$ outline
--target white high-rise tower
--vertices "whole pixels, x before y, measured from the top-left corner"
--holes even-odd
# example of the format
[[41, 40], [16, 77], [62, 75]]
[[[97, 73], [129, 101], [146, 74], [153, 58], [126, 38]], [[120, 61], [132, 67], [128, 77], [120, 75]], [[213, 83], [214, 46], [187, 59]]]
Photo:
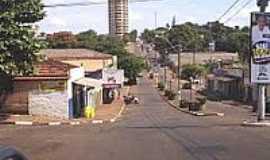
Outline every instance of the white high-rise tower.
[[122, 38], [124, 35], [128, 33], [128, 0], [108, 0], [109, 20], [109, 31], [110, 35]]

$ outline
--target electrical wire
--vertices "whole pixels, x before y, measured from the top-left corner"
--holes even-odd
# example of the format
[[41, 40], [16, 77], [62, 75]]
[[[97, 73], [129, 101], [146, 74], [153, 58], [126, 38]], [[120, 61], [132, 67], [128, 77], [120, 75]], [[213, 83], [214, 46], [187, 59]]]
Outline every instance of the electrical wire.
[[236, 0], [223, 14], [219, 17], [217, 21], [219, 21], [231, 11], [241, 0]]
[[[65, 3], [45, 5], [42, 7], [46, 8], [50, 8], [63, 7], [69, 7], [80, 6], [84, 7], [94, 5], [100, 5], [108, 3], [106, 2], [79, 2], [75, 3]], [[130, 0], [131, 3], [138, 3], [152, 1], [164, 1], [162, 0]]]
[[230, 21], [236, 16], [245, 8], [254, 0], [250, 0], [245, 3], [244, 4], [244, 5], [235, 12], [231, 17], [227, 18], [224, 22], [224, 24], [229, 22]]
[[106, 2], [80, 2], [76, 3], [67, 3], [57, 4], [45, 5], [42, 7], [47, 8], [51, 8], [62, 7], [66, 7], [81, 6], [86, 6], [95, 5], [106, 4]]

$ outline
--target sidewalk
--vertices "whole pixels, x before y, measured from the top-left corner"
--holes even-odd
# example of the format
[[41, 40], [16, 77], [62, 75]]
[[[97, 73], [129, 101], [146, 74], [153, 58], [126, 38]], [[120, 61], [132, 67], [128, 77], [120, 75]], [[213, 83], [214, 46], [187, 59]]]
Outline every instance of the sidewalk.
[[62, 119], [54, 117], [41, 116], [21, 115], [4, 114], [0, 114], [0, 124], [21, 125], [33, 125], [37, 126], [44, 125], [54, 125], [52, 126], [59, 125], [76, 125], [92, 123], [98, 123], [113, 122], [117, 120], [121, 115], [124, 110], [125, 106], [122, 96], [127, 95], [129, 91], [129, 87], [125, 87], [120, 90], [122, 94], [120, 99], [115, 101], [111, 104], [106, 104], [99, 107], [97, 107], [96, 115], [95, 118], [91, 119], [82, 118], [74, 119]]
[[118, 100], [116, 100], [111, 104], [105, 104], [97, 108], [96, 112], [96, 116], [94, 117], [93, 121], [114, 121], [111, 119], [113, 119], [118, 116], [122, 109], [123, 109], [124, 105], [124, 103], [122, 99]]
[[125, 102], [124, 104], [123, 96], [127, 96], [129, 92], [130, 88], [131, 87], [123, 87], [120, 92], [121, 92], [121, 94], [120, 99], [116, 100], [111, 104], [103, 104], [102, 106], [98, 107], [97, 108], [96, 112], [96, 116], [94, 117], [93, 122], [100, 123], [106, 122], [108, 121], [113, 122], [118, 118], [120, 117], [125, 107]]
[[[256, 112], [252, 112], [252, 106], [244, 105], [246, 104], [236, 103], [238, 102], [233, 103], [233, 101], [223, 101], [219, 102], [209, 101], [208, 100], [207, 105], [208, 110], [219, 112], [221, 112], [225, 114], [226, 119], [233, 121], [243, 122], [244, 121], [255, 121], [257, 120], [257, 116]], [[270, 120], [270, 118], [268, 114], [266, 117], [267, 120]]]

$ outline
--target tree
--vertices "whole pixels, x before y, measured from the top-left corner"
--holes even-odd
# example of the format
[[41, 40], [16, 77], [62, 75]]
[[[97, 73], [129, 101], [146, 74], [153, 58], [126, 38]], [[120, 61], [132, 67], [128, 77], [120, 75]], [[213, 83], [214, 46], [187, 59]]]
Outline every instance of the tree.
[[202, 48], [202, 39], [200, 36], [199, 31], [194, 28], [190, 23], [184, 23], [186, 24], [178, 25], [177, 25], [172, 28], [171, 29], [168, 34], [168, 38], [167, 39], [175, 46], [181, 45], [183, 50], [187, 50], [192, 51], [196, 48], [198, 50]]
[[136, 40], [138, 35], [138, 31], [136, 30], [134, 30], [130, 32], [129, 35], [129, 41], [132, 42], [136, 42]]
[[95, 49], [96, 46], [98, 42], [98, 36], [96, 32], [93, 30], [91, 29], [85, 32], [82, 32], [77, 35], [76, 35], [78, 42], [78, 46], [81, 48]]
[[98, 36], [97, 43], [95, 47], [95, 50], [100, 52], [104, 52], [105, 53], [114, 55], [119, 56], [119, 57], [127, 54], [127, 50], [125, 49], [126, 45], [123, 41], [117, 38], [112, 37], [103, 35], [99, 35], [101, 36]]
[[71, 48], [77, 48], [78, 46], [78, 42], [76, 36], [71, 32], [63, 31], [65, 32], [58, 32], [51, 35], [49, 35], [47, 36], [47, 40], [49, 44], [49, 47], [52, 48], [60, 49]]
[[188, 80], [189, 80], [190, 77], [194, 78], [194, 79], [199, 77], [203, 75], [205, 71], [204, 67], [199, 65], [187, 64], [189, 65], [185, 65], [181, 68], [183, 68], [182, 71], [182, 78]]
[[239, 55], [241, 61], [243, 62], [248, 59], [249, 45], [249, 35], [247, 33], [243, 32], [236, 32], [228, 35], [228, 44], [229, 46], [228, 51], [233, 52], [237, 52]]
[[43, 9], [42, 5], [41, 0], [19, 0], [0, 0], [0, 27], [1, 25], [0, 34], [0, 69], [0, 77], [3, 81], [3, 76], [11, 76], [24, 75], [31, 74], [33, 70], [33, 64], [37, 58], [35, 54], [42, 48], [42, 44], [35, 36], [36, 33], [33, 29], [33, 24], [43, 19], [44, 15]]
[[143, 33], [141, 35], [141, 39], [146, 43], [153, 43], [155, 39], [156, 34], [154, 30], [151, 30], [145, 29]]
[[129, 56], [125, 56], [119, 57], [119, 67], [120, 69], [124, 69], [125, 77], [126, 77], [132, 82], [136, 82], [136, 77], [137, 77], [139, 73], [141, 73], [143, 69], [145, 69], [146, 65], [145, 67], [144, 59], [142, 58], [136, 57], [132, 55], [127, 55]]

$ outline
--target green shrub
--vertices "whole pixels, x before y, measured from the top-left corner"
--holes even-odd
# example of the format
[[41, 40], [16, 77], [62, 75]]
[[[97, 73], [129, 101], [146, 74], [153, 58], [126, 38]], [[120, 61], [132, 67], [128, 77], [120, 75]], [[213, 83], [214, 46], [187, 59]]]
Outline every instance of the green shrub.
[[176, 96], [176, 95], [173, 91], [167, 90], [165, 92], [165, 96], [168, 97], [168, 100], [174, 100]]
[[177, 95], [173, 92], [171, 92], [168, 97], [169, 100], [175, 100], [176, 96]]
[[166, 88], [165, 87], [164, 83], [160, 82], [158, 84], [158, 89], [159, 87], [160, 91], [162, 91]]

